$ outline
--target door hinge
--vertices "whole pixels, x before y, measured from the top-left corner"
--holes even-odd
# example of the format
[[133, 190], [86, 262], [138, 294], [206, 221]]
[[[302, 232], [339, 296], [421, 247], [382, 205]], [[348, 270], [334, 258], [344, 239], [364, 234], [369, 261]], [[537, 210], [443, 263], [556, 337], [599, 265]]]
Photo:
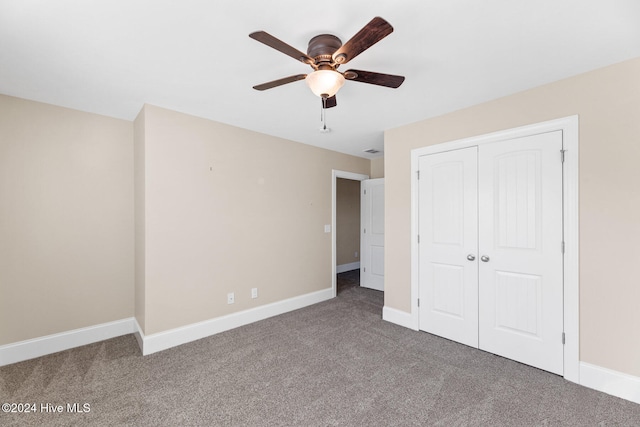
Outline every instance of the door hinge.
[[363, 272], [366, 272], [366, 267], [363, 267]]
[[566, 341], [565, 331], [564, 333], [563, 331], [562, 336], [562, 344], [564, 345]]
[[561, 157], [561, 163], [564, 163], [565, 161], [565, 154], [566, 150], [562, 149], [561, 151], [560, 149]]
[[364, 189], [364, 195], [368, 194], [367, 193], [366, 189]]
[[419, 181], [420, 177], [420, 172], [418, 169], [417, 174], [417, 178]]
[[563, 255], [565, 252], [565, 243], [566, 242], [562, 241], [561, 246], [561, 251]]
[[363, 233], [366, 234], [366, 228], [364, 228]]
[[418, 297], [417, 302], [417, 306], [420, 307], [420, 300]]
[[420, 236], [418, 233], [417, 238], [417, 242], [419, 245], [420, 241]]

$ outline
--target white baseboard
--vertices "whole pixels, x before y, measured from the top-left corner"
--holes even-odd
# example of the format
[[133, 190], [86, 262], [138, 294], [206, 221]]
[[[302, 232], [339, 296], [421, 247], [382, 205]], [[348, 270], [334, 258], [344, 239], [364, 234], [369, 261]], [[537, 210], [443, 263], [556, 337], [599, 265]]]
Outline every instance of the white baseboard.
[[143, 337], [144, 337], [143, 330], [139, 324], [136, 318], [134, 317], [135, 330], [134, 335], [136, 339], [141, 352], [142, 353], [144, 354], [143, 349], [143, 342], [144, 344]]
[[140, 338], [143, 355], [147, 355], [229, 330], [284, 313], [295, 310], [333, 298], [332, 287], [324, 290], [319, 291], [239, 312], [174, 329], [144, 336], [141, 330], [137, 331]]
[[637, 377], [583, 362], [580, 362], [580, 384], [587, 387], [618, 397], [640, 404], [640, 377]]
[[336, 266], [336, 272], [337, 274], [349, 271], [360, 269], [360, 262], [354, 262], [352, 263], [344, 264]]
[[333, 298], [331, 288], [315, 292], [213, 319], [160, 333], [145, 336], [135, 317], [73, 330], [0, 346], [0, 366], [8, 365], [89, 344], [133, 333], [137, 340], [143, 355], [149, 354], [251, 323]]
[[0, 346], [0, 366], [11, 364], [35, 358], [54, 353], [124, 335], [136, 332], [136, 327], [134, 318], [129, 318], [73, 330]]
[[414, 330], [416, 330], [413, 325], [412, 317], [410, 313], [401, 311], [384, 305], [382, 315], [383, 320], [405, 327]]

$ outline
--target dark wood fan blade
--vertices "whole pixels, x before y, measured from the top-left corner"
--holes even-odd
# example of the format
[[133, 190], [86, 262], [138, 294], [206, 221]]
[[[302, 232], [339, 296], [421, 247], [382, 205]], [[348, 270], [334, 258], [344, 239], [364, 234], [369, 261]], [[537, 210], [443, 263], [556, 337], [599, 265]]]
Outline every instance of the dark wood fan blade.
[[348, 70], [343, 73], [346, 79], [354, 81], [362, 82], [377, 85], [393, 88], [397, 88], [404, 82], [405, 78], [404, 76], [393, 75], [359, 70]]
[[322, 99], [323, 107], [324, 108], [331, 108], [337, 106], [337, 100], [335, 95], [333, 96], [326, 99], [327, 100]]
[[263, 31], [257, 31], [249, 34], [249, 37], [281, 52], [295, 59], [307, 64], [311, 64], [314, 63], [314, 59], [302, 52], [289, 45], [269, 34]]
[[255, 89], [261, 91], [279, 86], [293, 82], [305, 79], [306, 74], [300, 74], [291, 76], [280, 79], [265, 83], [258, 85], [252, 87]]
[[387, 21], [380, 17], [375, 17], [356, 34], [333, 54], [334, 61], [339, 64], [343, 64], [348, 62], [367, 49], [388, 35], [393, 32], [393, 28]]

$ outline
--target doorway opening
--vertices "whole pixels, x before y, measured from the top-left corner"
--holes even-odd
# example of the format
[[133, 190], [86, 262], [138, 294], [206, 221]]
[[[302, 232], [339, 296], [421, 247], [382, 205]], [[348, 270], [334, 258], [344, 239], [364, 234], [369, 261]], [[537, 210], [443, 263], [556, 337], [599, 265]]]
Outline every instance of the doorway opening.
[[338, 274], [340, 274], [340, 289], [349, 288], [360, 285], [360, 206], [361, 201], [360, 188], [360, 182], [370, 177], [366, 175], [336, 170], [332, 170], [332, 177], [332, 286], [333, 298], [338, 295]]
[[336, 240], [336, 262], [337, 284], [337, 294], [348, 288], [360, 285], [360, 253], [361, 241], [360, 237], [361, 223], [361, 181], [342, 178], [337, 178], [336, 185], [336, 224], [335, 228]]

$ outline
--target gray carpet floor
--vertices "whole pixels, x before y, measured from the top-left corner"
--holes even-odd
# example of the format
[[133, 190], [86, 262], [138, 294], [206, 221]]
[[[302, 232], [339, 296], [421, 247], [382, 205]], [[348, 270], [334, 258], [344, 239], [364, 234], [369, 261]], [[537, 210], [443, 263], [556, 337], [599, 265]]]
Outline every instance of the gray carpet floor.
[[[141, 356], [135, 338], [129, 335], [0, 368], [0, 402], [35, 403], [39, 413], [0, 413], [0, 426], [37, 425], [234, 426], [556, 426], [640, 426], [640, 406], [566, 381], [560, 377], [425, 333], [409, 330], [381, 320], [383, 297], [381, 292], [359, 288], [354, 274], [346, 273], [341, 277], [338, 298], [145, 357]], [[40, 404], [60, 405], [89, 403], [90, 413], [41, 413]]]

